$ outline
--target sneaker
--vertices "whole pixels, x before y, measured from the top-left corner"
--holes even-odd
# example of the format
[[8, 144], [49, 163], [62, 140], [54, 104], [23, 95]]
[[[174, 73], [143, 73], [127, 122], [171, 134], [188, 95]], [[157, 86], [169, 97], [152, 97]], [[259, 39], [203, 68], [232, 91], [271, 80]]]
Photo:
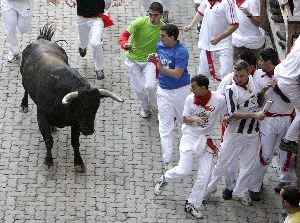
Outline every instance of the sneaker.
[[280, 193], [281, 190], [284, 186], [289, 185], [291, 184], [288, 182], [279, 182], [279, 183], [274, 189], [274, 190], [276, 193]]
[[260, 201], [261, 199], [261, 194], [262, 193], [258, 192], [249, 191], [250, 198], [254, 201]]
[[203, 214], [198, 210], [194, 207], [195, 206], [187, 201], [189, 200], [186, 200], [184, 211], [189, 213], [194, 217], [198, 219], [202, 219], [203, 218]]
[[164, 11], [163, 14], [162, 20], [164, 23], [168, 23], [169, 22], [168, 17], [169, 12], [168, 11]]
[[158, 196], [162, 193], [164, 189], [167, 184], [167, 182], [165, 180], [165, 176], [161, 176], [160, 180], [156, 183], [154, 191], [154, 193], [157, 197]]
[[166, 162], [164, 165], [165, 171], [169, 170], [173, 168], [173, 166], [171, 162]]
[[253, 204], [253, 202], [248, 194], [243, 195], [245, 196], [233, 196], [233, 199], [237, 201], [240, 201], [243, 205], [248, 206], [254, 205]]
[[102, 70], [97, 70], [99, 71], [94, 71], [96, 72], [96, 76], [97, 80], [103, 80], [105, 78], [104, 73], [104, 71]]
[[143, 118], [149, 118], [150, 116], [150, 110], [146, 110], [142, 108], [140, 110], [140, 116]]
[[279, 147], [280, 149], [285, 151], [290, 152], [297, 154], [298, 154], [298, 145], [295, 141], [291, 141], [283, 139], [282, 139], [280, 144]]
[[21, 56], [19, 54], [15, 54], [17, 55], [13, 55], [11, 58], [10, 55], [7, 62], [10, 63], [16, 63], [16, 64], [20, 62]]
[[232, 199], [232, 196], [233, 190], [228, 190], [230, 189], [225, 188], [222, 193], [222, 196], [224, 200], [228, 200]]
[[208, 202], [211, 196], [216, 193], [217, 190], [213, 190], [215, 191], [212, 191], [208, 193], [206, 193], [203, 199], [203, 202], [204, 204]]
[[88, 48], [81, 49], [83, 48], [79, 48], [79, 53], [81, 57], [84, 57], [86, 55], [87, 49]]

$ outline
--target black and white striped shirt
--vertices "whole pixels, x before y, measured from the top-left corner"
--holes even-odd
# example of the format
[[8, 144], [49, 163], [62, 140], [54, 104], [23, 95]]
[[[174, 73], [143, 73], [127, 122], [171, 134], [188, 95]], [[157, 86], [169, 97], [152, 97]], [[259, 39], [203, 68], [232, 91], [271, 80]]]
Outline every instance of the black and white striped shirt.
[[[255, 86], [252, 77], [253, 76], [249, 76], [249, 81], [247, 86], [247, 90], [237, 85], [233, 81], [232, 85], [227, 86], [225, 93], [227, 107], [228, 113], [231, 116], [238, 112], [258, 112], [257, 94], [258, 92]], [[259, 124], [257, 119], [251, 118], [245, 119], [232, 119], [228, 124], [226, 131], [233, 133], [250, 134], [255, 133], [259, 131]]]

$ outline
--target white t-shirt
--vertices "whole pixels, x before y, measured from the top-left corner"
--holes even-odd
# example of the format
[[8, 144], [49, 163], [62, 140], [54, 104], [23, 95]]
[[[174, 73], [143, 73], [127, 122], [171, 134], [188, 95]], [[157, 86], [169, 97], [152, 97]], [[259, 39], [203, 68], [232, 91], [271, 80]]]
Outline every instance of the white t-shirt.
[[227, 29], [230, 24], [238, 24], [238, 21], [236, 13], [234, 0], [217, 0], [212, 8], [208, 0], [203, 0], [198, 8], [198, 12], [203, 15], [203, 19], [199, 36], [198, 48], [206, 50], [213, 51], [224, 49], [232, 47], [232, 40], [231, 35], [225, 38], [215, 45], [212, 45], [210, 42], [213, 38], [221, 34]]
[[[276, 94], [272, 88], [269, 88], [265, 93], [265, 100], [271, 99], [274, 102], [269, 110], [269, 112], [279, 114], [290, 114], [292, 113], [294, 108], [291, 103], [287, 103], [282, 100], [278, 94]], [[255, 72], [253, 76], [253, 80], [259, 92], [261, 92], [264, 86], [268, 84], [270, 81], [274, 79], [275, 78], [270, 78], [260, 69], [256, 71]]]
[[276, 81], [286, 85], [299, 85], [300, 77], [300, 37], [298, 37], [291, 51], [283, 61], [275, 67], [274, 73]]
[[[235, 4], [238, 19], [239, 23], [239, 27], [232, 35], [232, 41], [234, 46], [239, 47], [245, 47], [251, 49], [257, 49], [262, 47], [265, 42], [265, 31], [251, 23], [250, 19], [244, 14], [240, 8]], [[260, 16], [260, 4], [259, 0], [245, 0], [245, 1], [240, 7], [242, 7], [246, 9], [254, 16]]]
[[225, 100], [224, 96], [212, 91], [212, 95], [211, 98], [207, 104], [203, 107], [199, 105], [194, 104], [194, 94], [191, 94], [187, 96], [185, 103], [183, 114], [183, 116], [187, 117], [190, 116], [197, 116], [202, 117], [206, 119], [206, 121], [203, 127], [195, 125], [191, 125], [183, 124], [182, 127], [182, 133], [185, 134], [189, 134], [194, 136], [196, 135], [197, 136], [201, 135], [210, 136], [216, 123], [217, 119], [219, 115], [224, 116], [227, 112]]
[[1, 5], [3, 13], [4, 12], [9, 10], [12, 9], [16, 10], [18, 13], [25, 17], [27, 16], [31, 16], [33, 13], [33, 0], [1, 0]]

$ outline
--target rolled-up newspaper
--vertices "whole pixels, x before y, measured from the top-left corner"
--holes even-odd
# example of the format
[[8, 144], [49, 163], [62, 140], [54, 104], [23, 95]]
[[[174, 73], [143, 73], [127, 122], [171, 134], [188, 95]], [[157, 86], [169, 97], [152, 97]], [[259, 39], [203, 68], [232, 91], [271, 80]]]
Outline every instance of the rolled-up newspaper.
[[265, 104], [262, 110], [263, 113], [269, 112], [268, 111], [272, 105], [273, 102], [270, 98]]

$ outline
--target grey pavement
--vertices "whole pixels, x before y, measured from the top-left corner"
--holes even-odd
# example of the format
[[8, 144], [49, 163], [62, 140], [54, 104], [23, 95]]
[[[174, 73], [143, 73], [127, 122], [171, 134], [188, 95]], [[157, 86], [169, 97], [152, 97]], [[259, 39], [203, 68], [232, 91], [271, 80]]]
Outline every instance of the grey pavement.
[[[142, 14], [138, 1], [128, 0], [121, 6], [112, 10], [112, 15], [115, 20], [115, 25], [105, 31], [104, 37], [105, 67], [106, 80], [102, 81], [95, 80], [90, 46], [86, 58], [80, 58], [77, 46], [76, 10], [68, 8], [63, 1], [56, 7], [48, 5], [45, 0], [35, 1], [35, 10], [31, 32], [19, 37], [24, 47], [38, 36], [38, 29], [49, 21], [55, 23], [58, 27], [54, 36], [55, 40], [67, 40], [60, 43], [68, 53], [71, 66], [79, 69], [81, 75], [87, 78], [93, 86], [110, 90], [124, 98], [125, 103], [119, 103], [110, 99], [103, 99], [97, 114], [95, 126], [96, 130], [94, 135], [87, 137], [81, 136], [81, 149], [82, 157], [87, 167], [87, 173], [75, 173], [73, 166], [73, 151], [70, 144], [70, 128], [60, 129], [54, 135], [54, 145], [53, 152], [55, 167], [53, 172], [45, 172], [42, 168], [46, 150], [36, 121], [36, 107], [30, 99], [29, 104], [29, 113], [25, 114], [18, 112], [23, 94], [23, 89], [18, 65], [6, 64], [8, 45], [1, 23], [0, 30], [1, 59], [0, 64], [0, 185], [0, 222], [7, 223], [74, 222], [78, 223], [109, 222], [197, 222], [210, 223], [232, 222], [275, 223], [283, 222], [283, 212], [279, 196], [272, 191], [278, 180], [277, 162], [275, 158], [264, 180], [263, 201], [254, 203], [254, 206], [246, 207], [236, 201], [224, 201], [221, 197], [223, 183], [210, 202], [201, 208], [205, 219], [197, 220], [184, 212], [184, 204], [195, 179], [195, 166], [192, 174], [182, 181], [170, 183], [161, 196], [155, 197], [153, 191], [155, 182], [163, 172], [157, 118], [153, 116], [148, 120], [140, 118], [138, 114], [139, 108], [136, 97], [129, 86], [126, 69], [123, 63], [123, 54], [117, 42], [118, 36], [132, 20]], [[171, 1], [170, 20], [181, 28], [191, 20], [194, 14], [193, 2], [185, 0]], [[180, 39], [188, 47], [190, 54], [189, 72], [196, 75], [198, 67], [197, 31], [187, 33], [181, 32]], [[175, 133], [175, 151], [174, 166], [178, 160], [178, 147], [181, 127], [177, 125]], [[219, 125], [215, 132], [214, 139], [219, 140], [220, 130]], [[212, 89], [216, 88], [216, 83], [212, 82]]]

